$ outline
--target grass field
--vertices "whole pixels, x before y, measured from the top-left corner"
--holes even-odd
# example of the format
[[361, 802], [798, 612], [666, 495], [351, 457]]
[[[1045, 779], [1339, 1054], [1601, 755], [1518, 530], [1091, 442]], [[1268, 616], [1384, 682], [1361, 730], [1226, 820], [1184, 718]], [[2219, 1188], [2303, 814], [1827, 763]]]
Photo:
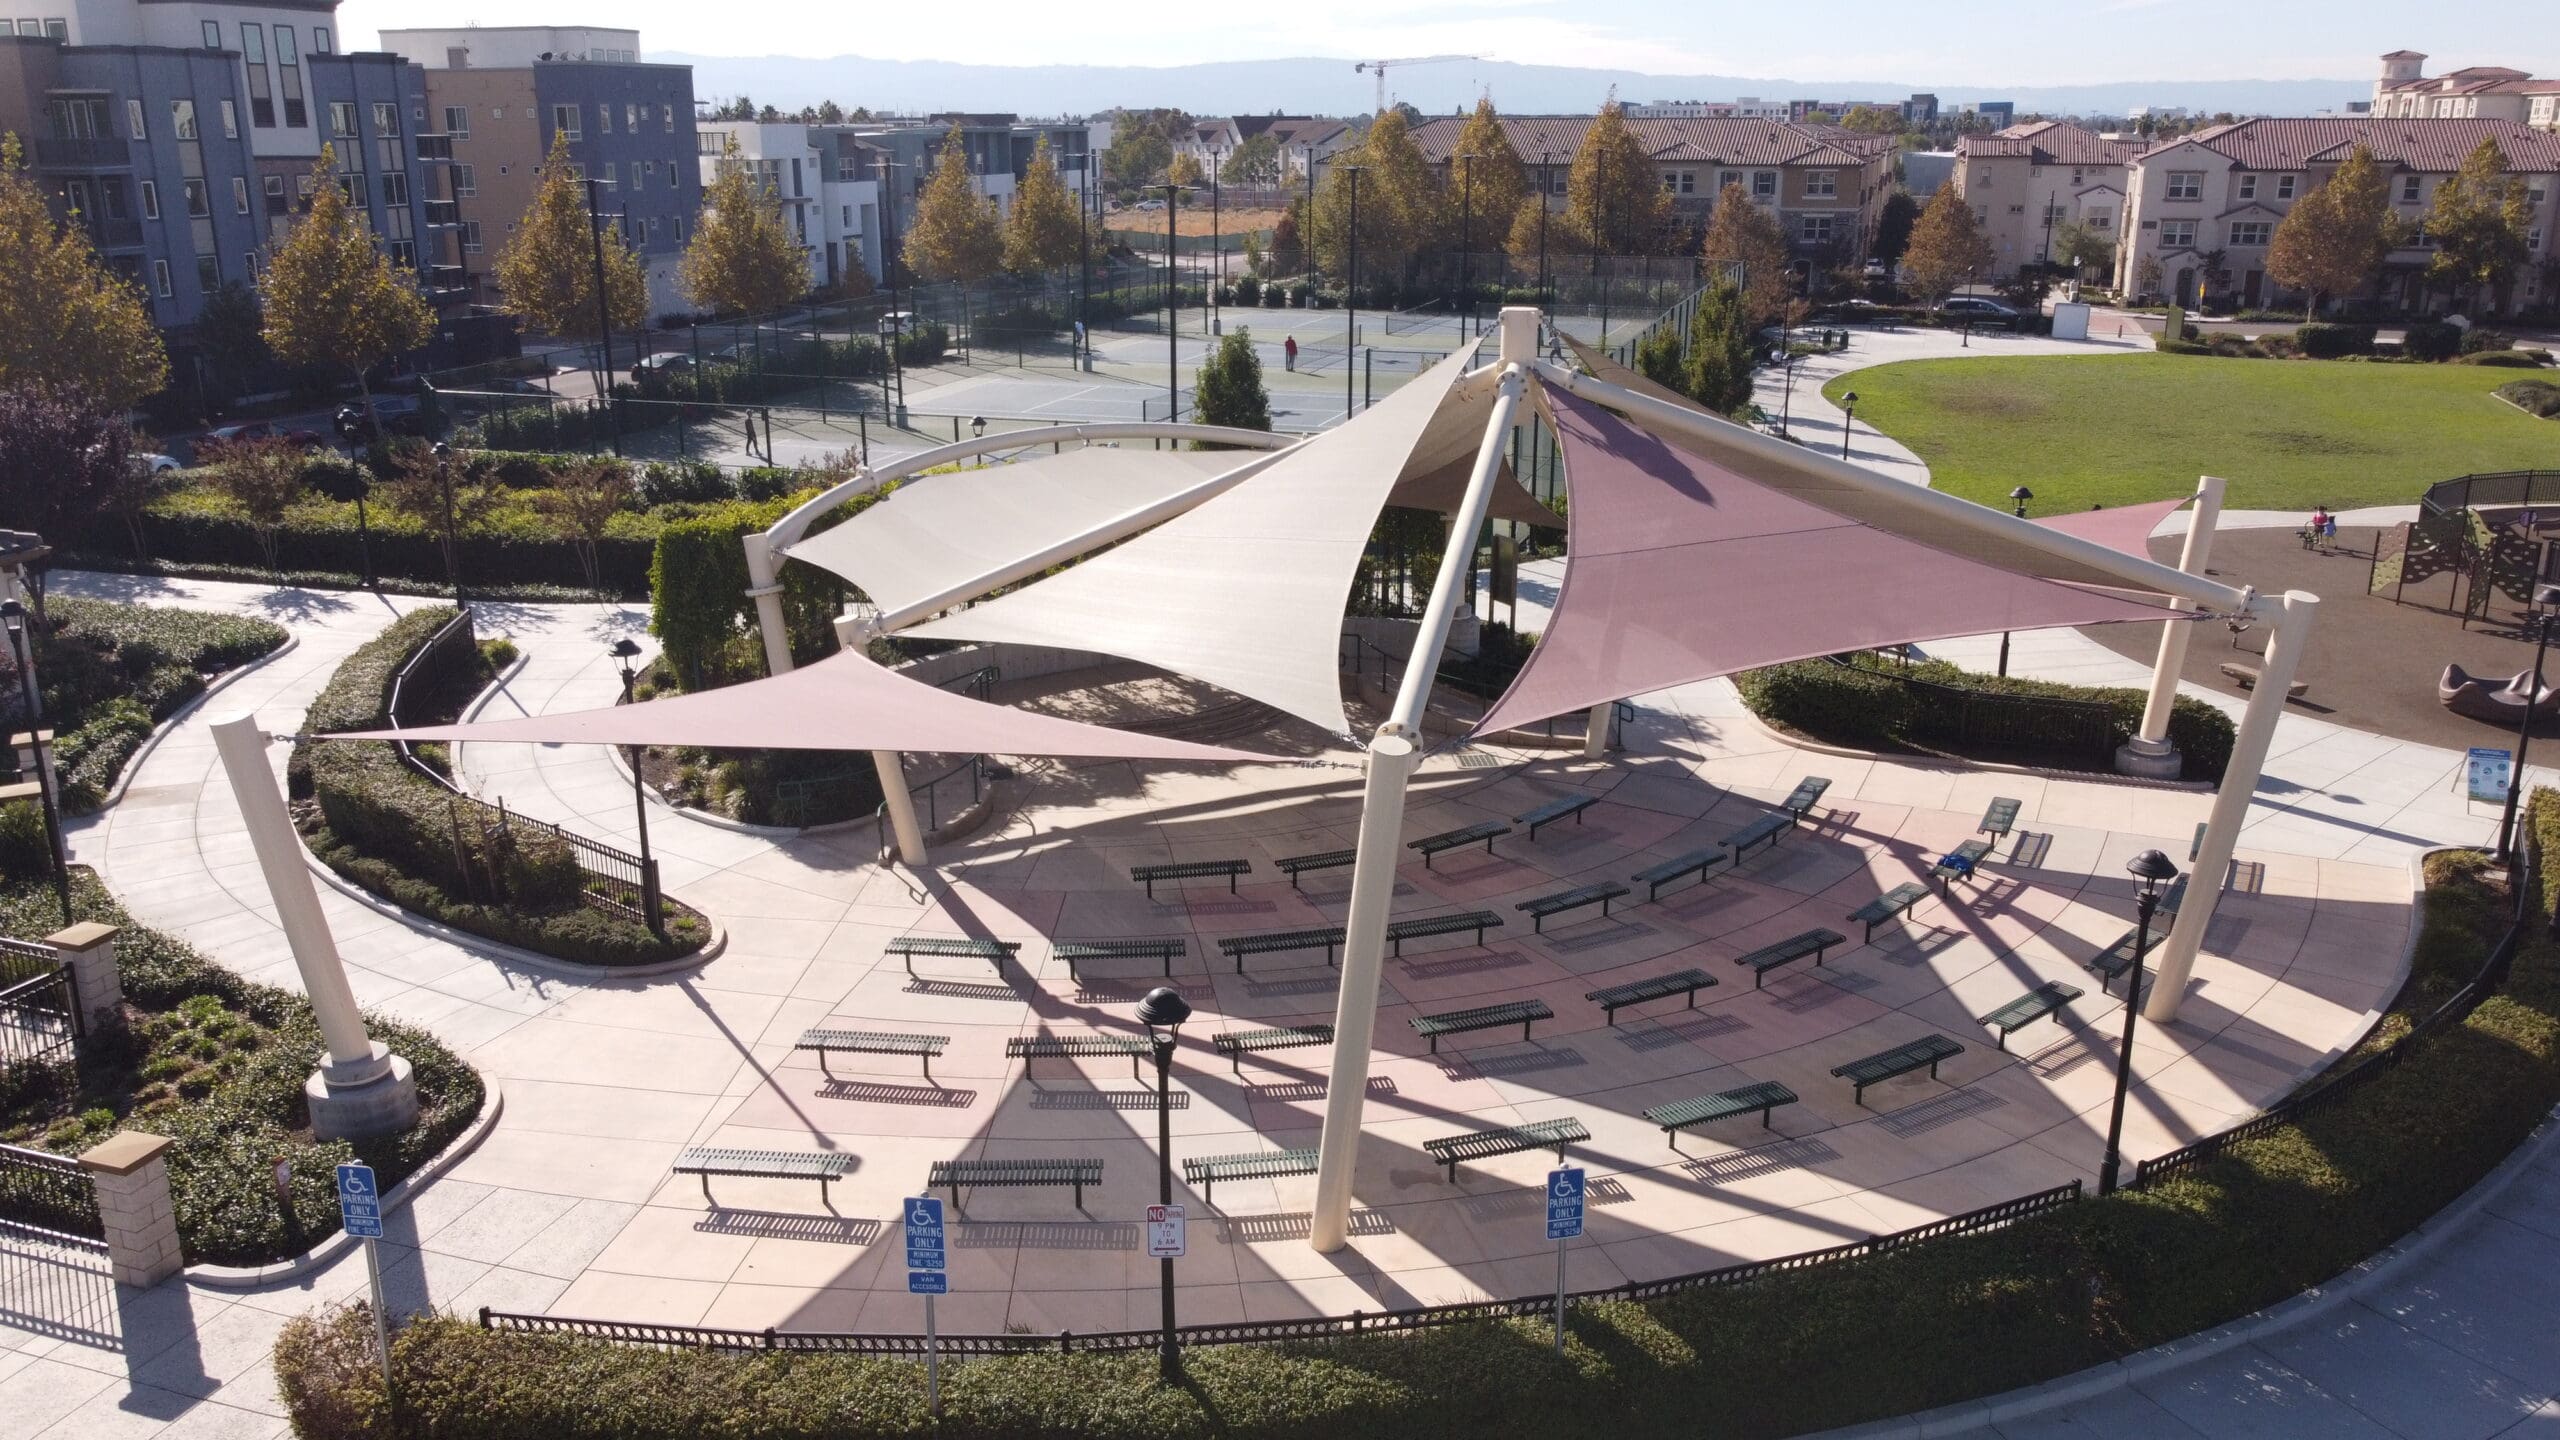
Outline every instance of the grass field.
[[1912, 361], [1858, 371], [1826, 385], [1826, 399], [1857, 391], [1856, 418], [1907, 445], [1931, 467], [1934, 487], [2005, 508], [2009, 491], [2022, 483], [2035, 492], [2031, 514], [2085, 509], [2188, 494], [2200, 474], [2224, 475], [2233, 508], [2293, 510], [2414, 503], [2428, 483], [2466, 473], [2525, 468], [2560, 468], [2560, 423], [2532, 418], [2488, 393], [2520, 372], [2486, 367], [2257, 360], [2135, 354]]

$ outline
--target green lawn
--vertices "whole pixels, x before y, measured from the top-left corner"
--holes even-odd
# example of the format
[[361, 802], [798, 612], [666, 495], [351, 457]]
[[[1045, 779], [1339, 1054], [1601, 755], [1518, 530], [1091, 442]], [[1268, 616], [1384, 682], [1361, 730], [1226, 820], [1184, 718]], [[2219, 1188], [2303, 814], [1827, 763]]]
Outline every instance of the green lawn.
[[2225, 476], [2232, 508], [2301, 510], [2415, 502], [2426, 485], [2467, 472], [2560, 467], [2560, 422], [2532, 418], [2488, 393], [2523, 372], [2490, 367], [2267, 360], [2135, 354], [1910, 361], [1859, 371], [1826, 385], [1826, 398], [1857, 391], [1856, 417], [1909, 446], [1930, 466], [1936, 488], [2005, 508], [2009, 491], [2022, 483], [2036, 492], [2031, 514], [2084, 509], [2187, 494], [2202, 473]]

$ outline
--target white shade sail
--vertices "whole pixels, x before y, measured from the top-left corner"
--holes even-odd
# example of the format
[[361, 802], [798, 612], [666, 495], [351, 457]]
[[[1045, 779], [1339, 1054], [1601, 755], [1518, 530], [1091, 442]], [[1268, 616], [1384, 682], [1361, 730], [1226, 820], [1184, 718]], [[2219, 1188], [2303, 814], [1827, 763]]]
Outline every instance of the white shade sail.
[[1463, 431], [1465, 417], [1444, 415], [1444, 406], [1473, 412], [1477, 438], [1490, 412], [1491, 389], [1479, 385], [1469, 397], [1451, 392], [1478, 349], [1470, 344], [1360, 416], [1317, 437], [1235, 488], [1106, 553], [994, 600], [905, 632], [921, 638], [980, 640], [1063, 647], [1118, 655], [1221, 686], [1343, 735], [1350, 729], [1341, 702], [1338, 651], [1344, 607], [1373, 526], [1428, 431]]

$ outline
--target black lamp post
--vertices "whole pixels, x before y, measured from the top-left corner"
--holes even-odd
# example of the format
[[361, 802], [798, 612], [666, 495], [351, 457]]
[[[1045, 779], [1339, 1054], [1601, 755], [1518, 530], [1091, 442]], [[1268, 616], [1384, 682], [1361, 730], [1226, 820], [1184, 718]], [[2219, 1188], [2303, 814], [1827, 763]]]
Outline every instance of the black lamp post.
[[1210, 147], [1209, 179], [1212, 202], [1212, 239], [1211, 254], [1213, 278], [1207, 291], [1211, 314], [1209, 332], [1213, 335], [1222, 335], [1222, 317], [1219, 292], [1226, 282], [1227, 269], [1220, 242], [1220, 216], [1221, 197], [1218, 172], [1223, 155], [1223, 147]]
[[[1180, 1025], [1192, 1015], [1192, 1007], [1170, 986], [1151, 989], [1137, 1006], [1137, 1017], [1148, 1029], [1158, 1073], [1158, 1092], [1160, 1203], [1171, 1205], [1173, 1197], [1170, 1146], [1170, 1068]], [[1181, 1372], [1176, 1338], [1174, 1261], [1169, 1257], [1160, 1261], [1162, 1308], [1161, 1374], [1169, 1383]]]
[[2150, 925], [2160, 899], [2162, 886], [2177, 877], [2177, 867], [2158, 849], [2144, 851], [2126, 866], [2140, 881], [2137, 928], [2112, 1105], [2111, 1117], [2099, 1177], [2098, 1194], [2104, 1196], [2115, 1192], [2121, 1165], [2121, 1137], [2129, 1084], [2136, 1021], [2140, 1003], [2145, 955], [2150, 941]]
[[[1462, 228], [1459, 290], [1464, 312], [1471, 322], [1474, 308], [1471, 286], [1472, 194], [1472, 160], [1477, 156], [1472, 152], [1464, 152], [1453, 157], [1460, 165], [1462, 177]], [[1462, 336], [1468, 333], [1469, 327], [1462, 327]]]
[[2534, 712], [2542, 691], [2545, 656], [2551, 632], [2553, 607], [2560, 604], [2560, 585], [2538, 585], [2534, 594], [2537, 642], [2533, 672], [2533, 687], [2527, 704], [2521, 708], [2515, 764], [2512, 769], [2500, 826], [2497, 858], [2503, 862], [2510, 856]]
[[1167, 266], [1166, 297], [1166, 319], [1168, 342], [1168, 421], [1179, 420], [1178, 343], [1178, 279], [1176, 237], [1179, 192], [1186, 187], [1167, 182], [1153, 188], [1161, 188], [1166, 193], [1166, 215], [1165, 250]]
[[[2027, 503], [2034, 498], [2033, 492], [2025, 485], [2014, 487], [2010, 494], [2013, 504], [2013, 514], [2016, 518], [2025, 519]], [[2009, 658], [2010, 632], [2003, 630], [1996, 674], [2002, 677], [2006, 676]]]
[[1541, 307], [1553, 309], [1553, 301], [1549, 289], [1547, 229], [1552, 185], [1552, 152], [1542, 152], [1540, 172], [1539, 251], [1539, 270], [1538, 287]]
[[1850, 456], [1850, 445], [1854, 422], [1854, 408], [1859, 398], [1853, 389], [1844, 394], [1844, 420], [1841, 457], [1846, 461]]
[[[987, 420], [982, 416], [972, 418], [971, 425], [974, 439], [982, 440], [986, 429]], [[982, 451], [977, 457], [978, 468], [984, 468], [984, 456]]]
[[1352, 357], [1357, 348], [1357, 309], [1358, 209], [1360, 176], [1367, 167], [1353, 164], [1341, 167], [1348, 175], [1348, 211], [1346, 227], [1346, 331], [1345, 366], [1346, 422], [1354, 412], [1355, 380], [1359, 370]]
[[[629, 759], [632, 776], [643, 894], [643, 911], [651, 932], [663, 938], [663, 919], [657, 894], [656, 873], [651, 854], [642, 768], [643, 747], [635, 744], [630, 749]], [[641, 652], [641, 647], [628, 636], [616, 640], [607, 653], [619, 663], [623, 704], [632, 703], [636, 679], [632, 662]]]
[[1797, 359], [1783, 329], [1779, 346], [1771, 354], [1771, 360], [1781, 368], [1784, 385], [1782, 393], [1782, 411], [1778, 432], [1781, 437], [1791, 439], [1791, 404], [1793, 371]]
[[28, 752], [33, 758], [35, 777], [61, 916], [65, 927], [74, 922], [60, 812], [54, 787], [51, 748], [43, 739], [43, 715], [25, 606], [13, 597], [0, 604], [0, 626], [5, 628], [13, 662], [20, 678], [28, 732]]

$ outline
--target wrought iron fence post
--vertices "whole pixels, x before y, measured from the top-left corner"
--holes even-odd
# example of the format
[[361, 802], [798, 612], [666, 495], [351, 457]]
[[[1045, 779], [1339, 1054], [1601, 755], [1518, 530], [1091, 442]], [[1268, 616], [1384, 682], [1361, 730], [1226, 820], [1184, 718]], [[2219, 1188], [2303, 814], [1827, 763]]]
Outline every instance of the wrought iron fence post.
[[654, 856], [641, 862], [640, 869], [642, 906], [647, 926], [653, 935], [664, 938], [665, 928], [658, 862]]

